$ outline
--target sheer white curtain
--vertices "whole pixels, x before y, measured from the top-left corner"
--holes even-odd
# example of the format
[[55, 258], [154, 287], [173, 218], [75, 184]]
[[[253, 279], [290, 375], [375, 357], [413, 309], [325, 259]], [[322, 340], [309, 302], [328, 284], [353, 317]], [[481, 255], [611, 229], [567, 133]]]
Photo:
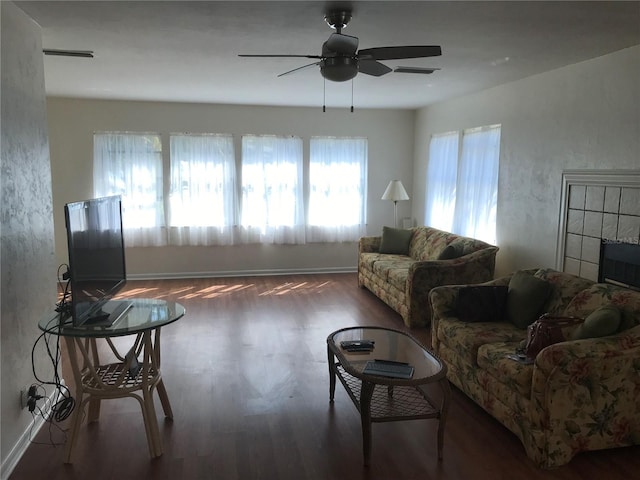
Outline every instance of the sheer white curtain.
[[171, 176], [169, 202], [169, 243], [173, 245], [227, 245], [233, 243], [233, 236], [235, 205], [235, 159], [232, 135], [214, 134], [171, 134], [170, 139], [170, 154]]
[[367, 138], [357, 138], [315, 137], [310, 140], [309, 195], [308, 229], [307, 240], [314, 242], [332, 242], [355, 241], [365, 233], [366, 217], [368, 143]]
[[458, 156], [459, 136], [458, 132], [449, 132], [432, 136], [429, 149], [429, 158], [427, 171], [426, 194], [425, 225], [442, 230], [452, 232], [454, 214], [456, 202], [456, 188], [458, 169]]
[[303, 188], [303, 148], [302, 139], [295, 137], [244, 135], [242, 139], [242, 196], [240, 238], [242, 243], [298, 244], [305, 243]]
[[500, 141], [501, 126], [495, 125], [465, 131], [463, 135], [456, 193], [456, 205], [452, 232], [479, 239], [492, 244], [496, 243], [496, 218]]
[[166, 234], [164, 225], [162, 159], [161, 135], [149, 133], [132, 133], [102, 132], [94, 134], [94, 157], [93, 161], [94, 191], [96, 197], [115, 195], [121, 195], [122, 199], [124, 237], [126, 246], [160, 246], [166, 244]]

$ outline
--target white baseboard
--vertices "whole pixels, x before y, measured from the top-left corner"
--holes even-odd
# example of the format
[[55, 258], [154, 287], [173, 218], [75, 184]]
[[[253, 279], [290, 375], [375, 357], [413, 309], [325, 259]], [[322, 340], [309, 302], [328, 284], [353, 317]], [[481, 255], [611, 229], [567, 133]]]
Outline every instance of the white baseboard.
[[[52, 406], [56, 404], [59, 399], [59, 391], [57, 388], [45, 399], [45, 409], [42, 415], [34, 415], [31, 421], [3, 462], [0, 468], [0, 480], [7, 480], [30, 445], [31, 438], [36, 436], [40, 429], [45, 423], [45, 419], [50, 415]], [[64, 385], [64, 379], [60, 382]]]
[[149, 280], [172, 279], [205, 278], [216, 278], [258, 276], [298, 275], [311, 274], [336, 273], [353, 273], [357, 272], [357, 266], [349, 267], [333, 267], [302, 269], [279, 269], [257, 270], [227, 271], [197, 272], [164, 273], [160, 272], [156, 273], [127, 274], [127, 280]]

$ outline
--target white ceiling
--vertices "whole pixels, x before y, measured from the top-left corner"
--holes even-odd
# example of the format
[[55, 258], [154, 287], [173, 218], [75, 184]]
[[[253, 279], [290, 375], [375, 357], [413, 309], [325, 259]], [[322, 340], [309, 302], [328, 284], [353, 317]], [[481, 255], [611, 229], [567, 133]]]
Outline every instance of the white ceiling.
[[430, 75], [391, 73], [378, 78], [360, 74], [351, 82], [325, 82], [316, 66], [280, 78], [276, 75], [314, 61], [303, 58], [240, 58], [237, 54], [320, 54], [321, 45], [333, 31], [324, 21], [325, 1], [256, 1], [210, 2], [164, 1], [122, 2], [66, 1], [15, 2], [42, 27], [44, 48], [94, 50], [95, 59], [44, 56], [47, 95], [92, 98], [260, 105], [322, 106], [325, 98], [327, 107], [350, 107], [352, 91], [355, 108], [415, 108], [544, 72], [640, 44], [640, 2], [539, 2], [464, 2], [398, 1], [330, 2], [353, 5], [353, 19], [343, 33], [359, 37], [359, 48], [402, 45], [442, 45], [442, 57], [382, 62], [391, 67], [402, 66], [437, 67], [443, 69]]

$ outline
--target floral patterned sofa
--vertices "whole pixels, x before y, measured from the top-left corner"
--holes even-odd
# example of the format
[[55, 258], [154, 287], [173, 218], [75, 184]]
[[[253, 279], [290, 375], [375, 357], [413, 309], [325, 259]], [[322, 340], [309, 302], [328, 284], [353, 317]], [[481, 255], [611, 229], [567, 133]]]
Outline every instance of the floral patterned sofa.
[[[525, 271], [550, 284], [549, 294], [540, 310], [555, 315], [594, 318], [597, 310], [613, 305], [620, 315], [620, 324], [607, 336], [569, 340], [546, 347], [536, 357], [533, 364], [524, 364], [509, 358], [526, 337], [526, 329], [517, 327], [508, 320], [488, 322], [462, 322], [457, 313], [466, 309], [457, 300], [465, 286], [446, 286], [433, 289], [430, 295], [432, 314], [432, 344], [434, 351], [447, 363], [449, 380], [514, 433], [522, 442], [529, 457], [540, 467], [551, 468], [566, 464], [577, 452], [640, 444], [640, 292], [606, 284], [600, 284], [568, 274], [547, 269]], [[483, 284], [508, 286], [514, 274]], [[580, 325], [564, 329], [565, 338], [574, 338]]]
[[[421, 226], [406, 230], [384, 227], [382, 236], [361, 237], [359, 241], [358, 280], [359, 286], [368, 289], [402, 316], [404, 323], [410, 327], [428, 326], [430, 321], [430, 311], [428, 301], [429, 291], [435, 286], [451, 284], [465, 284], [486, 282], [494, 278], [495, 258], [498, 248], [478, 240], [453, 234], [429, 227]], [[398, 248], [390, 248], [388, 254], [384, 248], [386, 234], [400, 236], [406, 243]]]

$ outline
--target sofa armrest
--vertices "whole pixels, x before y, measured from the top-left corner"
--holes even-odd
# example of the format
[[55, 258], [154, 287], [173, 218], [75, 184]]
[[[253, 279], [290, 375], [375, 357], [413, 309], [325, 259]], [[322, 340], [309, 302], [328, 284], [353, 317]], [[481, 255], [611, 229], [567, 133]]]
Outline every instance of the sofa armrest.
[[562, 342], [543, 349], [535, 359], [532, 381], [531, 416], [532, 425], [547, 436], [547, 445], [557, 444], [579, 451], [595, 445], [640, 443], [640, 342], [640, 325], [623, 332], [613, 336]]
[[367, 236], [363, 237], [360, 237], [358, 244], [358, 253], [369, 253], [378, 252], [381, 242], [381, 236]]
[[458, 296], [458, 292], [462, 285], [448, 285], [446, 286], [439, 286], [432, 289], [429, 293], [429, 300], [431, 320], [430, 326], [431, 334], [431, 345], [434, 352], [438, 355], [439, 349], [439, 341], [437, 337], [438, 326], [441, 319], [456, 316], [456, 303]]

